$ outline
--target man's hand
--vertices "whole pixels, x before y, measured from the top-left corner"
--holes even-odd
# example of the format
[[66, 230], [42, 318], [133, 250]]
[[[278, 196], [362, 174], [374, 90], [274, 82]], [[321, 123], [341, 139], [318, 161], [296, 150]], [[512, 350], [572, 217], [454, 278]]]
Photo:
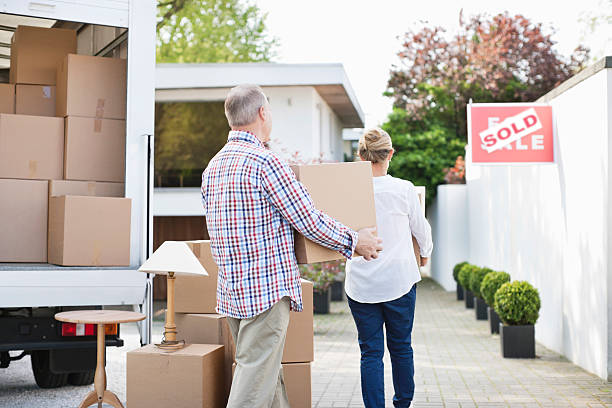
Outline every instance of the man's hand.
[[419, 266], [423, 267], [427, 265], [428, 261], [429, 258], [427, 258], [421, 257], [421, 265]]
[[356, 254], [364, 257], [367, 261], [378, 258], [378, 252], [382, 251], [382, 238], [376, 237], [376, 228], [365, 228], [358, 231], [358, 241], [355, 250]]

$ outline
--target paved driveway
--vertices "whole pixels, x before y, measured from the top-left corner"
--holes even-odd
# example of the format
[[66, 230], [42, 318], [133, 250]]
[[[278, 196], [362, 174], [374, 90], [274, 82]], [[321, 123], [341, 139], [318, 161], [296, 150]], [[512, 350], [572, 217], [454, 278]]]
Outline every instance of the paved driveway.
[[[612, 395], [609, 384], [577, 367], [558, 355], [538, 345], [536, 360], [517, 360], [501, 359], [499, 351], [499, 338], [488, 334], [486, 322], [476, 322], [473, 311], [467, 311], [460, 302], [454, 301], [454, 294], [445, 292], [431, 280], [425, 280], [419, 286], [417, 294], [417, 311], [413, 339], [414, 343], [417, 387], [414, 407], [612, 407]], [[354, 325], [345, 302], [334, 302], [331, 315], [315, 317], [315, 361], [313, 365], [313, 407], [361, 407], [359, 376], [359, 353]], [[21, 408], [75, 408], [91, 387], [65, 387], [54, 390], [39, 390], [32, 377], [29, 357], [11, 364], [10, 369], [0, 369], [0, 407]], [[125, 402], [125, 352], [140, 346], [136, 325], [122, 325], [122, 337], [125, 341], [124, 348], [108, 348], [108, 388], [116, 392], [121, 400]], [[387, 406], [391, 407], [392, 388], [388, 356], [386, 356], [386, 384], [388, 401]], [[156, 321], [154, 325], [155, 341], [159, 341], [163, 322]]]

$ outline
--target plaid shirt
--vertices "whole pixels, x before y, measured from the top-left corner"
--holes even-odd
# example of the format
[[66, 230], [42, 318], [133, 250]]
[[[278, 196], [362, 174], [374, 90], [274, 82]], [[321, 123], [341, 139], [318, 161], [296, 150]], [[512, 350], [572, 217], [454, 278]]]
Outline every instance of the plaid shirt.
[[219, 267], [217, 293], [217, 313], [240, 319], [250, 318], [265, 312], [285, 296], [290, 297], [292, 310], [302, 311], [302, 298], [300, 276], [294, 252], [293, 228], [308, 238], [324, 246], [338, 251], [350, 259], [357, 242], [357, 233], [317, 210], [304, 186], [297, 181], [293, 172], [276, 154], [269, 150], [251, 133], [240, 131], [230, 131], [227, 143], [211, 161], [202, 176], [202, 197], [213, 257]]

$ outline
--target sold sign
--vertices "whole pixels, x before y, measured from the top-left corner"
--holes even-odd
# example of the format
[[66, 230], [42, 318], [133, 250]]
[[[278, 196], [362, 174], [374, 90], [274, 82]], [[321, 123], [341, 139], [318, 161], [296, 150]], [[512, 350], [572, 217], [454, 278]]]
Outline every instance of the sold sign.
[[473, 163], [535, 163], [554, 162], [554, 145], [551, 106], [539, 104], [505, 104], [472, 104], [468, 106], [468, 127]]

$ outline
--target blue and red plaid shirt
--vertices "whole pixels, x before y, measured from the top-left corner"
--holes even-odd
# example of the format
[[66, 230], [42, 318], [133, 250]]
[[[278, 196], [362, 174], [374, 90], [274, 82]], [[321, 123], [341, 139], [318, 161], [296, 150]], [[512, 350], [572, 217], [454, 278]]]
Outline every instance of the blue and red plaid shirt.
[[217, 313], [240, 319], [251, 318], [266, 311], [284, 297], [290, 297], [292, 310], [302, 311], [302, 298], [300, 276], [294, 252], [293, 227], [307, 238], [324, 246], [338, 251], [347, 258], [351, 257], [357, 242], [357, 233], [316, 209], [306, 189], [296, 178], [290, 167], [273, 152], [269, 150], [251, 133], [240, 131], [230, 131], [227, 143], [211, 161], [202, 176], [202, 197], [213, 257], [218, 266]]

